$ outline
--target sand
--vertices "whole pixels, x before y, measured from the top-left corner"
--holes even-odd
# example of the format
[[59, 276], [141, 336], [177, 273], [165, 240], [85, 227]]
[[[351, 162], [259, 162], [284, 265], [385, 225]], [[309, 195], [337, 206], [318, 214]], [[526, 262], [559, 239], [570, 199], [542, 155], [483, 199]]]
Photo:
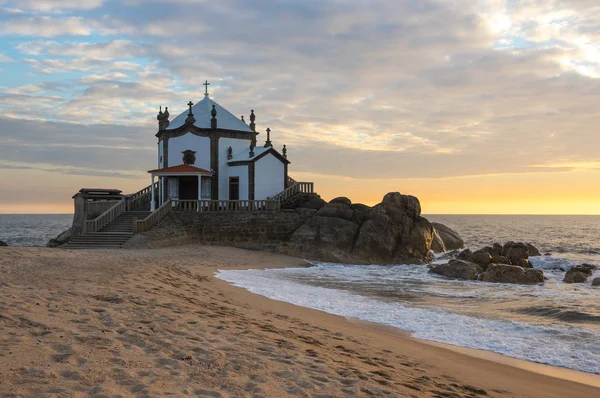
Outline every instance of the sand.
[[379, 397], [600, 397], [600, 388], [549, 376], [412, 339], [405, 333], [267, 299], [234, 287], [214, 277], [216, 269], [237, 269], [304, 266], [304, 261], [281, 255], [210, 246], [185, 246], [151, 250], [103, 250], [73, 251], [39, 248], [0, 248], [0, 397], [140, 396], [269, 397], [327, 397], [350, 396]]

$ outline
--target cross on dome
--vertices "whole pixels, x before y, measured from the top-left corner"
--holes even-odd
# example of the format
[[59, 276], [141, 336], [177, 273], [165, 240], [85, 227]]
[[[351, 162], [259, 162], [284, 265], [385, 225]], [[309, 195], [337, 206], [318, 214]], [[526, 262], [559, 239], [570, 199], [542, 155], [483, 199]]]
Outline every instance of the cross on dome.
[[208, 86], [211, 84], [206, 80], [203, 84], [205, 87], [205, 94], [203, 95], [208, 96], [209, 96], [208, 90]]

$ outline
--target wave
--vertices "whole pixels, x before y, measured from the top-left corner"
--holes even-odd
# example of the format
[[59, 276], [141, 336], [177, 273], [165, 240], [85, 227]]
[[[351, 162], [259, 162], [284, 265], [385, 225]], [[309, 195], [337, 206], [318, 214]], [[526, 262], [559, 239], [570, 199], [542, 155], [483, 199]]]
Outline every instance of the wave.
[[535, 316], [552, 319], [556, 319], [564, 322], [577, 323], [595, 323], [600, 324], [600, 316], [570, 309], [566, 307], [535, 306], [534, 306], [530, 307], [515, 309], [513, 311], [518, 313]]
[[508, 321], [456, 313], [442, 309], [413, 306], [405, 302], [388, 302], [342, 290], [310, 285], [289, 280], [289, 275], [300, 270], [288, 269], [284, 270], [252, 270], [244, 271], [236, 270], [218, 271], [217, 277], [249, 291], [269, 298], [327, 312], [333, 314], [396, 327], [413, 333], [414, 337], [448, 344], [491, 351], [515, 358], [593, 373], [600, 374], [600, 348], [596, 345], [600, 338], [600, 331], [561, 324], [534, 324], [517, 321]]

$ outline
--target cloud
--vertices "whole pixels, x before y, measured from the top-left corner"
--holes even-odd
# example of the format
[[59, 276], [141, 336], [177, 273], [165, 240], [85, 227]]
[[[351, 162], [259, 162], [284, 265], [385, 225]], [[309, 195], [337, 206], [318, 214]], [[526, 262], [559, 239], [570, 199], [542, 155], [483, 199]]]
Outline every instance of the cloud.
[[66, 10], [91, 10], [100, 7], [104, 2], [104, 0], [17, 0], [19, 1], [11, 0], [1, 2], [2, 5], [6, 4], [8, 10], [18, 10], [21, 14], [24, 10], [36, 12], [58, 12]]
[[0, 33], [5, 34], [24, 36], [48, 37], [63, 36], [87, 36], [91, 35], [93, 31], [83, 18], [79, 17], [58, 18], [54, 18], [47, 16], [40, 17], [17, 18], [2, 22], [0, 22]]
[[[30, 84], [6, 88], [0, 98], [0, 103], [12, 119], [2, 119], [16, 134], [4, 137], [9, 142], [0, 155], [17, 162], [16, 154], [30, 153], [44, 162], [62, 167], [102, 168], [109, 160], [117, 170], [145, 170], [155, 163], [155, 116], [158, 105], [168, 105], [174, 117], [185, 110], [185, 102], [202, 98], [202, 82], [209, 78], [212, 97], [235, 114], [246, 114], [255, 108], [260, 132], [270, 126], [277, 146], [287, 143], [293, 171], [363, 179], [429, 178], [548, 171], [546, 165], [556, 161], [555, 172], [575, 163], [596, 164], [600, 159], [594, 148], [600, 144], [595, 128], [600, 122], [595, 106], [600, 99], [598, 31], [600, 20], [593, 1], [521, 1], [508, 7], [504, 1], [483, 0], [472, 5], [450, 1], [290, 1], [273, 8], [270, 1], [170, 2], [156, 0], [151, 3], [130, 0], [119, 8], [107, 3], [67, 17], [18, 16], [0, 25], [5, 34], [29, 36], [16, 47], [24, 54], [17, 60], [36, 72]], [[61, 87], [43, 86], [60, 81]], [[46, 120], [71, 123], [42, 123]]]
[[0, 52], [0, 63], [9, 63], [14, 62], [14, 60], [6, 55]]

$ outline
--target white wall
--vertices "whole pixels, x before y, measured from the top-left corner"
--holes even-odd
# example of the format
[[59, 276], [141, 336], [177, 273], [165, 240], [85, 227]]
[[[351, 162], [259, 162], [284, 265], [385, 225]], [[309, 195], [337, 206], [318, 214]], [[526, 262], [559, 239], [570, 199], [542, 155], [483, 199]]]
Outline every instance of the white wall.
[[269, 153], [262, 158], [255, 162], [255, 200], [263, 200], [276, 194], [284, 190], [284, 164], [279, 160]]
[[[250, 146], [250, 140], [227, 138], [220, 138], [219, 141], [219, 200], [227, 200], [229, 197], [229, 176], [237, 176], [229, 174], [231, 168], [228, 164], [228, 149], [231, 145], [233, 155]], [[246, 183], [242, 187], [242, 179], [240, 175], [240, 199], [243, 199], [242, 193], [242, 189], [246, 189], [247, 193], [247, 168], [246, 170]], [[235, 166], [233, 169], [240, 169], [242, 166]], [[247, 199], [247, 194], [244, 200]]]
[[228, 175], [227, 180], [225, 184], [225, 188], [226, 196], [222, 199], [229, 199], [229, 177], [239, 177], [239, 200], [249, 200], [249, 191], [248, 170], [248, 166], [244, 165], [242, 166], [228, 166]]
[[188, 133], [182, 136], [169, 139], [168, 148], [168, 167], [175, 166], [182, 164], [183, 151], [188, 150], [196, 151], [196, 161], [193, 165], [210, 171], [210, 139], [207, 137], [201, 137]]

